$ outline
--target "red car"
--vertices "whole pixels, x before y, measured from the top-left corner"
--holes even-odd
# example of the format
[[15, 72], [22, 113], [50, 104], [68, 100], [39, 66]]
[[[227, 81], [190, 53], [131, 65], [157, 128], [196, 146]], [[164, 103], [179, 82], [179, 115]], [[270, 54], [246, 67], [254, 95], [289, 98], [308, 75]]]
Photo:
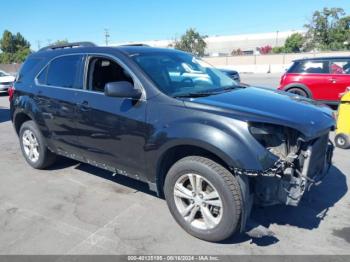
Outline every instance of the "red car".
[[295, 60], [293, 64], [285, 74], [281, 78], [279, 90], [287, 91], [293, 93], [329, 104], [338, 104], [342, 93], [346, 91], [347, 87], [350, 87], [350, 56], [346, 57], [333, 57], [311, 58]]

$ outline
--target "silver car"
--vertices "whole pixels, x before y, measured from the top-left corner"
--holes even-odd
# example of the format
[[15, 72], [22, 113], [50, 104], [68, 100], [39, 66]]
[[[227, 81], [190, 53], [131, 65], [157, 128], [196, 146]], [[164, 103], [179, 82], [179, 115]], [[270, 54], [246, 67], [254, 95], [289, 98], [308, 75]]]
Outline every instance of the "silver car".
[[13, 84], [15, 80], [15, 77], [5, 72], [0, 70], [0, 92], [3, 91], [7, 91], [9, 87], [11, 87]]

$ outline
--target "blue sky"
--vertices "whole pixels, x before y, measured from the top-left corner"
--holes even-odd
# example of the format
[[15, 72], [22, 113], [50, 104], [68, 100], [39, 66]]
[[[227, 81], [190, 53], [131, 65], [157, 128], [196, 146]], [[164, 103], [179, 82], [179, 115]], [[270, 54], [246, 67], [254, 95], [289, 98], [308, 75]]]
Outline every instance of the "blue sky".
[[13, 32], [21, 32], [31, 43], [33, 49], [37, 49], [39, 40], [42, 47], [47, 45], [48, 41], [54, 41], [60, 39], [67, 39], [71, 41], [92, 41], [98, 44], [104, 44], [104, 29], [108, 28], [111, 36], [109, 42], [117, 42], [145, 40], [173, 39], [180, 36], [187, 28], [194, 27], [204, 35], [219, 35], [266, 32], [302, 29], [303, 25], [309, 20], [313, 11], [325, 7], [342, 7], [349, 15], [350, 9], [350, 0], [281, 0], [277, 1], [247, 0], [243, 1], [227, 0], [112, 0], [62, 0], [58, 1], [38, 0], [11, 0], [2, 2], [0, 21], [0, 33], [7, 29]]

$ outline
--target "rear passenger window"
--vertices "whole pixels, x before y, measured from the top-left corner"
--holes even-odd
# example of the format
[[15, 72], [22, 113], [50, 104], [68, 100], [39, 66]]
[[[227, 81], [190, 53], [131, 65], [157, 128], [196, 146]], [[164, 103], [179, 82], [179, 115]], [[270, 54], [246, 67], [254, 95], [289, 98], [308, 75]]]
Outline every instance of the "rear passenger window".
[[296, 62], [289, 70], [288, 72], [291, 73], [300, 73], [319, 74], [325, 74], [329, 73], [329, 65], [328, 61], [299, 61], [301, 62]]
[[[46, 85], [53, 86], [69, 88], [78, 88], [77, 84], [79, 72], [83, 57], [79, 55], [72, 55], [68, 56], [60, 57], [51, 62], [48, 68], [46, 79]], [[44, 76], [41, 77], [44, 79]]]

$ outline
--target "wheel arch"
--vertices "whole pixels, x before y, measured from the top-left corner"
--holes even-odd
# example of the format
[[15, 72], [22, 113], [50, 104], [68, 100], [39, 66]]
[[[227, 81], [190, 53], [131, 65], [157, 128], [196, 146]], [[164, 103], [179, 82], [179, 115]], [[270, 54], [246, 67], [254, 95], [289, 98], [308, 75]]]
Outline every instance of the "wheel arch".
[[23, 124], [24, 123], [28, 121], [33, 120], [33, 117], [29, 114], [23, 111], [19, 111], [14, 114], [13, 123], [15, 130], [18, 136], [19, 134], [20, 129]]
[[223, 166], [231, 172], [231, 164], [228, 157], [224, 153], [204, 145], [195, 144], [187, 143], [179, 144], [169, 147], [163, 152], [158, 160], [156, 168], [156, 183], [159, 196], [163, 196], [163, 188], [166, 175], [171, 166], [179, 160], [185, 157], [190, 156], [195, 156], [193, 155], [199, 156], [206, 157], [218, 163]]
[[291, 83], [287, 85], [282, 89], [287, 92], [291, 89], [294, 88], [298, 88], [302, 90], [307, 93], [308, 97], [308, 98], [313, 99], [313, 97], [312, 93], [308, 87], [304, 84], [298, 83]]
[[187, 156], [193, 156], [193, 155], [205, 157], [210, 159], [216, 162], [221, 165], [234, 175], [232, 176], [236, 176], [240, 187], [242, 198], [242, 211], [239, 224], [240, 232], [244, 232], [248, 220], [250, 216], [253, 201], [250, 188], [251, 186], [251, 182], [249, 178], [245, 176], [235, 175], [232, 170], [232, 164], [230, 161], [228, 156], [223, 152], [211, 148], [206, 145], [192, 144], [179, 144], [168, 148], [161, 156], [159, 160], [157, 165], [156, 176], [156, 184], [158, 196], [164, 197], [163, 187], [166, 176], [171, 166], [179, 160]]

